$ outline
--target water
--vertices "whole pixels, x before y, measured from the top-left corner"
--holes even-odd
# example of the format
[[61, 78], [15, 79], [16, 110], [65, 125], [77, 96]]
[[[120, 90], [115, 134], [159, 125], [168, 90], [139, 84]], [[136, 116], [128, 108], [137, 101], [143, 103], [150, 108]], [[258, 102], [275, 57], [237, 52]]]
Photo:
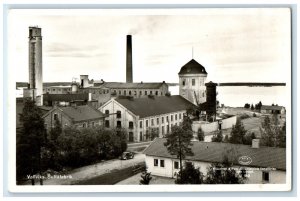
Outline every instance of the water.
[[[226, 106], [239, 107], [243, 107], [247, 103], [254, 105], [261, 101], [263, 105], [270, 105], [274, 103], [285, 107], [289, 104], [288, 101], [288, 89], [286, 86], [264, 87], [258, 87], [236, 86], [227, 86], [225, 87], [217, 87], [217, 93], [218, 91], [217, 99], [220, 103]], [[172, 86], [168, 88], [170, 89], [172, 95], [179, 95], [179, 86]]]

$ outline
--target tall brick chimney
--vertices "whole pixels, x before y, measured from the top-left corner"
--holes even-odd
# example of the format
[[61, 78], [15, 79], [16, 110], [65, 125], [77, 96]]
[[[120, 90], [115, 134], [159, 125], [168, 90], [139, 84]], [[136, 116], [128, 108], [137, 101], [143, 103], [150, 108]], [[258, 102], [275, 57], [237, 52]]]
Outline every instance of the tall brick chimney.
[[126, 56], [126, 83], [131, 83], [133, 82], [132, 69], [132, 37], [131, 35], [127, 35], [127, 39]]

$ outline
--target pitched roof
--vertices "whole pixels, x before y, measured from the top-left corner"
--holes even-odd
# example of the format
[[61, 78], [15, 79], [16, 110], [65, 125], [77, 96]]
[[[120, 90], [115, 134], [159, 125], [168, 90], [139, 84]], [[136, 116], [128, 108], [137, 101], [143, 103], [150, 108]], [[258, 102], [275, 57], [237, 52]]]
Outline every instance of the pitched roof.
[[196, 61], [196, 60], [193, 59], [191, 60], [183, 66], [178, 74], [207, 74], [206, 70], [205, 69], [201, 64]]
[[272, 106], [262, 105], [261, 108], [261, 110], [280, 110], [284, 107], [282, 106]]
[[105, 117], [105, 115], [101, 112], [93, 108], [88, 105], [82, 105], [84, 106], [79, 106], [59, 107], [60, 110], [68, 116], [73, 119], [73, 121], [77, 122], [89, 120], [95, 119], [99, 119]]
[[[225, 152], [232, 150], [233, 156], [235, 161], [235, 165], [242, 165], [237, 162], [239, 157], [243, 156], [247, 156], [251, 158], [252, 162], [246, 166], [261, 167], [267, 167], [274, 168], [282, 170], [286, 170], [286, 149], [284, 148], [267, 147], [253, 148], [249, 145], [234, 144], [226, 143], [211, 142], [207, 142], [194, 141], [192, 144], [192, 150], [195, 156], [187, 156], [186, 159], [190, 160], [208, 162], [217, 162], [222, 163]], [[170, 154], [164, 144], [166, 142], [166, 138], [156, 138], [143, 153], [147, 155], [160, 157], [171, 158], [176, 158], [176, 156]]]
[[150, 83], [131, 83], [113, 82], [104, 82], [102, 85], [108, 88], [129, 89], [127, 88], [134, 89], [158, 89], [164, 84], [165, 84], [164, 82], [160, 82], [154, 83], [156, 82]]
[[115, 100], [126, 108], [133, 113], [141, 118], [158, 115], [176, 112], [188, 109], [190, 107], [194, 107], [195, 105], [190, 102], [182, 97], [178, 95], [173, 95], [175, 96], [158, 96], [160, 97], [155, 96], [150, 98], [149, 97], [143, 98], [119, 98], [115, 99]]
[[88, 100], [88, 93], [81, 93], [79, 94], [44, 94], [43, 97], [44, 101], [64, 101], [69, 102], [77, 100]]

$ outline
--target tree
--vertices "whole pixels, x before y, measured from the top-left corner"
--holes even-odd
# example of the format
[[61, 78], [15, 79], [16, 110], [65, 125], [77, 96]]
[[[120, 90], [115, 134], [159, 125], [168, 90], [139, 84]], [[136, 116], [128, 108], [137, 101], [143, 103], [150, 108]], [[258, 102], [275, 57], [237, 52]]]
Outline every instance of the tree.
[[268, 115], [265, 117], [263, 122], [262, 123], [260, 128], [262, 143], [263, 144], [266, 146], [274, 147], [278, 147], [282, 142], [280, 142], [280, 138], [281, 140], [285, 139], [282, 137], [284, 133], [280, 133], [282, 132], [282, 129], [279, 123], [279, 121], [277, 115], [273, 115], [271, 120]]
[[251, 110], [254, 110], [254, 107], [252, 103], [251, 106]]
[[279, 133], [278, 138], [278, 147], [282, 148], [286, 148], [286, 122], [284, 122], [284, 124]]
[[159, 129], [157, 128], [150, 128], [150, 132], [149, 136], [150, 134], [150, 139], [153, 140], [157, 137], [159, 136]]
[[49, 151], [50, 156], [49, 157], [49, 161], [46, 163], [48, 164], [47, 166], [53, 169], [58, 170], [60, 169], [60, 166], [58, 160], [58, 149], [59, 151], [58, 143], [58, 139], [59, 137], [62, 133], [62, 128], [60, 123], [58, 119], [56, 119], [54, 123], [54, 127], [50, 129], [49, 136], [50, 139], [48, 140], [47, 147]]
[[247, 134], [245, 135], [243, 140], [243, 144], [250, 145], [252, 144], [252, 140], [255, 139], [256, 139], [255, 133], [253, 131], [251, 134]]
[[192, 120], [188, 117], [190, 116], [185, 116], [184, 114], [183, 119], [183, 121], [181, 125], [181, 127], [185, 130], [193, 131], [192, 130]]
[[247, 102], [244, 106], [244, 108], [249, 109], [250, 108], [250, 104], [248, 103]]
[[201, 173], [198, 167], [197, 170], [191, 162], [187, 162], [186, 164], [185, 162], [185, 168], [182, 169], [182, 171], [179, 171], [178, 176], [175, 181], [175, 184], [201, 184], [203, 183], [203, 179], [204, 177], [202, 171]]
[[209, 184], [240, 184], [244, 183], [244, 181], [242, 175], [237, 172], [234, 168], [231, 167], [233, 166], [232, 162], [228, 159], [227, 155], [226, 157], [225, 155], [222, 163], [215, 163], [211, 164], [208, 170], [204, 183]]
[[193, 155], [193, 153], [191, 147], [192, 146], [191, 139], [193, 138], [193, 134], [191, 130], [185, 129], [184, 130], [183, 126], [176, 126], [176, 125], [172, 127], [172, 129], [171, 133], [166, 135], [167, 140], [164, 144], [164, 146], [166, 146], [169, 153], [173, 155], [176, 155], [180, 162], [180, 170], [182, 173], [182, 159], [183, 159], [188, 155]]
[[223, 137], [222, 130], [220, 130], [216, 132], [212, 138], [212, 142], [222, 142], [223, 141]]
[[200, 141], [204, 141], [204, 133], [202, 129], [200, 128], [199, 127], [197, 134], [198, 140]]
[[141, 176], [142, 180], [141, 178], [140, 183], [142, 185], [149, 185], [150, 182], [152, 178], [151, 175], [151, 173], [147, 173], [146, 171], [142, 173]]
[[17, 166], [17, 179], [21, 179], [28, 175], [33, 175], [38, 173], [41, 174], [42, 169], [41, 158], [42, 150], [45, 146], [46, 140], [46, 130], [44, 125], [44, 121], [40, 109], [36, 106], [34, 101], [27, 99], [29, 100], [25, 100], [23, 110], [21, 115], [20, 113], [20, 121], [22, 124], [22, 128], [18, 131], [17, 138], [17, 154], [16, 158]]
[[243, 124], [239, 118], [238, 117], [236, 124], [232, 126], [232, 128], [229, 139], [229, 142], [235, 144], [243, 144], [244, 137], [246, 133], [246, 129], [245, 131]]

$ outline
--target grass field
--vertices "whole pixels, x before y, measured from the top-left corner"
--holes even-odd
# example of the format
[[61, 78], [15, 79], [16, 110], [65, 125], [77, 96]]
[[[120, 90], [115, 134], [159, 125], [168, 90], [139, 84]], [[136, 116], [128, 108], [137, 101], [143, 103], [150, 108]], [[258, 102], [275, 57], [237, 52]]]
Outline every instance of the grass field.
[[[133, 176], [133, 175], [137, 174], [137, 172], [133, 170], [137, 167], [129, 167], [127, 168], [126, 168], [118, 170], [116, 169], [112, 170], [108, 173], [85, 180], [74, 183], [71, 185], [113, 185], [121, 181]], [[139, 166], [144, 167], [144, 163], [140, 163]]]

